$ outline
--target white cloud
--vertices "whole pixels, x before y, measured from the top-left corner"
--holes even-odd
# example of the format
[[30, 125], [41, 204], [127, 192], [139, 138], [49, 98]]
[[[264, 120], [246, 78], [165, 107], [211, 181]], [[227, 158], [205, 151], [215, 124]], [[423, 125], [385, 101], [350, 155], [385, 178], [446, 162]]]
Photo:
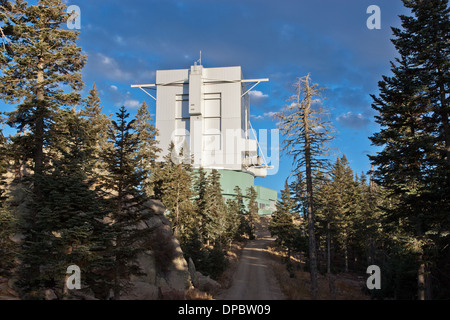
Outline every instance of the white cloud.
[[267, 113], [263, 113], [263, 115], [251, 115], [251, 119], [252, 119], [256, 121], [269, 120], [273, 119], [273, 116], [277, 113], [275, 112], [265, 112]]
[[125, 107], [133, 109], [138, 108], [140, 106], [140, 102], [138, 100], [132, 99], [127, 99], [126, 101], [125, 99], [124, 105]]
[[131, 73], [124, 70], [114, 58], [105, 55], [101, 53], [90, 54], [90, 60], [87, 65], [98, 75], [99, 74], [104, 76], [110, 79], [114, 79], [116, 81], [129, 81], [133, 78]]
[[118, 35], [117, 34], [114, 38], [114, 41], [120, 45], [124, 45], [125, 43], [123, 37], [122, 37]]
[[355, 129], [360, 129], [368, 125], [370, 121], [370, 120], [364, 117], [361, 113], [355, 114], [351, 112], [347, 112], [347, 113], [341, 115], [336, 118], [337, 121], [344, 126]]
[[259, 99], [260, 98], [267, 98], [270, 96], [266, 94], [265, 94], [260, 91], [256, 90], [254, 90], [249, 92], [250, 97]]
[[119, 90], [118, 89], [118, 87], [114, 85], [111, 85], [110, 88], [115, 91]]
[[278, 112], [267, 112], [265, 113], [264, 114], [265, 117], [273, 118], [277, 113]]
[[264, 118], [264, 116], [262, 115], [251, 115], [251, 119], [256, 120], [256, 121], [263, 120]]
[[113, 59], [104, 55], [100, 53], [98, 54], [102, 64], [109, 65], [113, 63]]

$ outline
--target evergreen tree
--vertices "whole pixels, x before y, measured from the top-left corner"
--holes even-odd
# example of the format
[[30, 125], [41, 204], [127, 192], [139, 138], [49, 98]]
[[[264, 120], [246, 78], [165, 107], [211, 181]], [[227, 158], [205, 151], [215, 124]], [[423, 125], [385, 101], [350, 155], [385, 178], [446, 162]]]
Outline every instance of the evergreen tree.
[[257, 197], [257, 193], [254, 187], [253, 186], [249, 188], [248, 188], [246, 193], [246, 197], [248, 200], [248, 208], [246, 218], [247, 218], [247, 222], [249, 226], [249, 232], [250, 230], [249, 236], [251, 240], [256, 238], [256, 225], [259, 221], [259, 213], [258, 215], [259, 210], [257, 200], [256, 202]]
[[[314, 178], [314, 204], [316, 211], [316, 218], [318, 239], [325, 238], [326, 254], [327, 260], [326, 264], [327, 268], [327, 274], [331, 274], [332, 264], [332, 254], [333, 252], [331, 243], [335, 241], [337, 229], [336, 217], [331, 205], [333, 197], [335, 196], [332, 192], [331, 180], [328, 174], [324, 175], [322, 172], [318, 171]], [[319, 242], [319, 248], [320, 246], [320, 240]]]
[[0, 114], [0, 207], [5, 199], [5, 198], [4, 194], [6, 190], [5, 189], [6, 182], [5, 181], [5, 174], [7, 173], [9, 165], [8, 166], [8, 161], [6, 148], [7, 140], [5, 136], [4, 138], [3, 131], [3, 120]]
[[[29, 287], [39, 287], [48, 280], [41, 277], [40, 266], [45, 264], [42, 254], [46, 248], [46, 243], [40, 238], [48, 235], [37, 232], [42, 225], [42, 213], [47, 212], [46, 203], [45, 184], [51, 168], [48, 164], [54, 161], [48, 152], [51, 135], [49, 130], [60, 107], [74, 105], [79, 102], [80, 96], [78, 92], [83, 86], [80, 72], [87, 58], [81, 54], [81, 49], [76, 43], [78, 32], [63, 29], [68, 17], [65, 5], [59, 0], [39, 0], [36, 5], [30, 5], [21, 0], [13, 2], [2, 1], [2, 46], [0, 69], [1, 97], [5, 102], [18, 104], [15, 111], [8, 113], [8, 123], [19, 130], [21, 134], [12, 139], [14, 146], [10, 149], [22, 152], [21, 156], [16, 158], [24, 162], [29, 155], [32, 159], [33, 173], [29, 184], [32, 188], [32, 205], [22, 215], [20, 228], [24, 238], [22, 252], [27, 261], [22, 260], [22, 266], [30, 272], [22, 273], [22, 283]], [[66, 86], [73, 90], [67, 93], [61, 87]]]
[[104, 160], [103, 162], [102, 154], [108, 147], [108, 130], [110, 123], [110, 118], [102, 113], [103, 108], [102, 108], [100, 99], [96, 85], [94, 82], [93, 88], [90, 90], [87, 98], [83, 100], [83, 108], [80, 112], [80, 116], [86, 119], [88, 127], [87, 128], [87, 134], [89, 145], [93, 149], [91, 153], [91, 159], [87, 159], [92, 168], [90, 175], [94, 178], [98, 179], [101, 174], [106, 170]]
[[329, 210], [333, 213], [336, 226], [339, 234], [338, 241], [343, 252], [344, 264], [344, 271], [349, 272], [349, 251], [350, 243], [354, 227], [353, 220], [355, 213], [355, 184], [352, 170], [349, 165], [345, 155], [340, 158], [338, 158], [330, 171], [331, 182], [330, 195]]
[[301, 171], [293, 173], [294, 180], [290, 183], [289, 187], [291, 191], [291, 197], [295, 203], [295, 212], [297, 212], [299, 216], [303, 218], [307, 218], [306, 187], [305, 180]]
[[156, 172], [154, 182], [154, 189], [155, 197], [161, 200], [168, 212], [168, 216], [172, 223], [175, 235], [181, 238], [190, 237], [195, 226], [193, 222], [193, 206], [191, 200], [193, 196], [191, 174], [191, 168], [190, 164], [182, 162], [183, 154], [183, 149], [176, 153], [174, 143], [171, 143], [168, 150], [168, 154], [164, 157], [163, 162], [160, 167]]
[[277, 240], [280, 245], [287, 248], [288, 254], [288, 261], [290, 261], [291, 251], [295, 246], [295, 241], [298, 230], [294, 223], [294, 218], [296, 214], [295, 209], [296, 205], [294, 199], [291, 198], [291, 191], [289, 187], [288, 182], [286, 180], [284, 190], [281, 191], [281, 200], [277, 201], [276, 206], [276, 211], [273, 213], [271, 222], [269, 224], [269, 230], [273, 236], [277, 236]]
[[[106, 282], [98, 270], [109, 263], [107, 258], [103, 254], [110, 242], [108, 226], [102, 222], [109, 212], [105, 202], [93, 189], [85, 173], [85, 166], [90, 150], [85, 133], [86, 123], [73, 111], [65, 111], [59, 115], [59, 131], [61, 135], [58, 139], [58, 157], [53, 159], [53, 170], [39, 177], [42, 190], [42, 194], [38, 196], [34, 194], [31, 203], [31, 210], [37, 214], [32, 217], [28, 215], [22, 215], [22, 220], [20, 225], [24, 235], [21, 252], [20, 285], [24, 292], [24, 298], [40, 297], [44, 289], [52, 287], [61, 299], [67, 291], [65, 284], [66, 270], [68, 266], [75, 264], [82, 270], [84, 285], [93, 289], [100, 284], [104, 286]], [[31, 223], [35, 226], [32, 230], [28, 229]]]
[[205, 170], [201, 167], [195, 171], [193, 182], [193, 189], [195, 196], [194, 202], [195, 206], [195, 220], [198, 224], [199, 239], [202, 243], [206, 242], [207, 236], [207, 227], [210, 223], [210, 218], [208, 214], [207, 199], [207, 187], [209, 182], [207, 178], [207, 174]]
[[157, 135], [157, 131], [151, 122], [153, 122], [147, 105], [144, 101], [140, 108], [138, 109], [133, 127], [136, 131], [139, 141], [138, 154], [140, 166], [144, 171], [145, 175], [144, 186], [143, 186], [147, 194], [151, 195], [153, 191], [151, 187], [152, 173], [154, 171], [157, 154], [161, 151], [157, 145], [158, 141], [156, 139]]
[[[375, 175], [377, 182], [399, 200], [398, 206], [392, 210], [387, 211], [386, 223], [397, 223], [397, 229], [405, 240], [402, 247], [411, 255], [415, 256], [417, 272], [417, 299], [431, 298], [431, 287], [426, 280], [431, 278], [426, 273], [432, 272], [439, 273], [437, 263], [441, 263], [438, 257], [448, 252], [448, 235], [450, 228], [448, 221], [448, 213], [450, 209], [450, 162], [449, 93], [449, 53], [450, 11], [447, 0], [427, 1], [405, 1], [404, 5], [412, 10], [413, 16], [401, 16], [402, 29], [393, 28], [395, 38], [392, 41], [401, 57], [391, 64], [393, 77], [384, 77], [379, 83], [380, 96], [373, 96], [374, 101], [373, 108], [380, 113], [375, 117], [382, 129], [370, 138], [375, 146], [383, 146], [383, 150], [371, 158], [372, 162], [376, 166]], [[442, 291], [442, 287], [436, 285], [437, 290]]]
[[251, 233], [250, 227], [246, 218], [247, 213], [243, 195], [240, 187], [236, 186], [234, 189], [235, 194], [233, 199], [228, 199], [227, 202], [228, 209], [230, 212], [231, 217], [230, 220], [232, 221], [230, 224], [234, 231], [234, 238], [236, 239], [241, 238], [242, 235]]
[[[66, 23], [68, 16], [64, 3], [60, 0], [41, 0], [35, 5], [29, 5], [21, 0], [13, 2], [7, 2], [3, 4], [3, 14], [6, 20], [3, 30], [4, 34], [2, 57], [6, 63], [1, 64], [1, 72], [0, 81], [2, 89], [0, 95], [5, 101], [18, 104], [16, 110], [9, 114], [9, 123], [22, 131], [28, 128], [29, 136], [32, 141], [29, 145], [32, 149], [35, 174], [39, 175], [44, 172], [44, 166], [46, 162], [44, 150], [48, 140], [48, 126], [51, 122], [54, 112], [61, 106], [73, 105], [79, 102], [80, 96], [77, 92], [84, 86], [79, 71], [84, 67], [86, 57], [81, 54], [81, 48], [76, 45], [78, 32], [60, 28]], [[65, 93], [61, 88], [62, 84], [68, 86], [74, 91]], [[38, 191], [39, 186], [36, 182], [33, 187]]]
[[105, 158], [108, 172], [104, 177], [102, 188], [110, 193], [109, 198], [113, 212], [111, 216], [112, 221], [111, 225], [114, 236], [114, 246], [110, 249], [115, 262], [112, 270], [114, 299], [119, 300], [122, 292], [126, 291], [129, 285], [129, 276], [142, 274], [136, 260], [139, 254], [143, 251], [142, 241], [150, 236], [149, 229], [139, 227], [142, 222], [150, 218], [153, 213], [145, 204], [148, 199], [144, 191], [141, 187], [144, 179], [144, 172], [139, 167], [139, 158], [137, 153], [139, 142], [133, 128], [134, 120], [128, 121], [129, 114], [123, 106], [117, 114], [117, 121], [112, 121], [112, 126], [109, 131], [109, 138], [114, 147], [106, 151]]
[[221, 185], [220, 180], [220, 174], [217, 169], [213, 169], [210, 173], [208, 177], [208, 182], [206, 190], [207, 201], [208, 215], [210, 219], [210, 224], [208, 228], [208, 240], [212, 240], [214, 243], [218, 241], [222, 243], [225, 243], [224, 235], [226, 231], [227, 227], [227, 209], [222, 193]]
[[6, 139], [3, 135], [1, 126], [3, 125], [2, 118], [0, 118], [0, 256], [2, 257], [0, 260], [0, 277], [5, 277], [10, 276], [12, 270], [15, 266], [17, 254], [17, 246], [11, 239], [15, 233], [15, 229], [16, 222], [7, 205], [6, 184], [6, 176], [9, 167], [6, 149]]

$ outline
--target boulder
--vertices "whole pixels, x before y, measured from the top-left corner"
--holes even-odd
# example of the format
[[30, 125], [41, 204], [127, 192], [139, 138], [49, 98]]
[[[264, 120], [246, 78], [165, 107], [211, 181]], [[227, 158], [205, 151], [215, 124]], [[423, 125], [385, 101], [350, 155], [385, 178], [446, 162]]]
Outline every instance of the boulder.
[[144, 282], [154, 285], [156, 284], [156, 280], [157, 274], [155, 266], [155, 260], [153, 252], [149, 250], [147, 250], [140, 254], [137, 261], [142, 271], [145, 275], [140, 276], [138, 277], [132, 276], [131, 279], [132, 282], [136, 281], [139, 282], [143, 281]]
[[173, 299], [184, 299], [184, 292], [192, 286], [191, 277], [188, 264], [184, 256], [178, 240], [173, 236], [171, 223], [164, 215], [165, 208], [158, 200], [148, 201], [146, 205], [154, 212], [153, 216], [138, 227], [144, 229], [149, 228], [153, 237], [142, 244], [149, 247], [137, 259], [139, 266], [145, 275], [139, 276], [133, 276], [131, 279], [131, 287], [128, 293], [124, 294], [123, 299], [134, 300]]
[[44, 299], [47, 300], [57, 300], [58, 298], [54, 291], [51, 289], [46, 289], [44, 292]]
[[195, 265], [192, 259], [190, 258], [189, 257], [188, 264], [188, 268], [190, 275], [192, 283], [194, 287], [198, 288], [198, 278]]
[[201, 291], [212, 293], [220, 289], [221, 285], [216, 281], [212, 279], [208, 276], [205, 276], [199, 272], [196, 272], [198, 281], [198, 285], [197, 288]]

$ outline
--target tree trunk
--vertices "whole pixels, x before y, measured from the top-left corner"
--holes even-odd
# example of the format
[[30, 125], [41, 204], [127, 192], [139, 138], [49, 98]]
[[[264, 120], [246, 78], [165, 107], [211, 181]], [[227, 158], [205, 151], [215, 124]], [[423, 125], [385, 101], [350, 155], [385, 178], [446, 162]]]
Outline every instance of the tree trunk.
[[35, 139], [34, 162], [35, 163], [34, 170], [34, 174], [41, 175], [43, 171], [43, 156], [44, 134], [44, 114], [45, 108], [44, 103], [45, 103], [43, 82], [44, 82], [43, 62], [38, 64], [37, 83], [37, 88], [36, 99], [37, 103], [36, 108]]
[[317, 269], [317, 255], [315, 235], [315, 217], [313, 207], [313, 199], [312, 176], [311, 164], [310, 147], [308, 137], [308, 133], [306, 133], [305, 154], [306, 180], [307, 189], [308, 221], [309, 252], [311, 284], [312, 296], [315, 301], [318, 296]]
[[329, 286], [330, 299], [332, 300], [336, 300], [335, 280], [335, 277], [330, 273], [327, 274], [328, 278]]
[[327, 273], [330, 274], [331, 272], [331, 239], [330, 228], [330, 224], [328, 221], [327, 226]]
[[[418, 300], [425, 300], [425, 289], [426, 285], [425, 282], [425, 263], [422, 261], [420, 261], [418, 271], [418, 277], [417, 281], [418, 287]], [[419, 259], [422, 260], [422, 257]]]
[[344, 258], [345, 270], [344, 270], [347, 274], [348, 272], [348, 248], [347, 239], [345, 239], [344, 242]]

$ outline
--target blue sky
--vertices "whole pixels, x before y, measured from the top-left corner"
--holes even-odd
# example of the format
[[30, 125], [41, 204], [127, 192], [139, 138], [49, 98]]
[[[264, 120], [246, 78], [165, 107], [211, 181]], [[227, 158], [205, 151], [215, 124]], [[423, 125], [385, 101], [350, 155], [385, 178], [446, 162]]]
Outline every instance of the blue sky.
[[[108, 114], [116, 112], [123, 104], [133, 113], [144, 99], [154, 113], [155, 101], [138, 89], [131, 89], [129, 84], [155, 83], [155, 70], [187, 68], [200, 58], [198, 53], [202, 50], [202, 64], [206, 67], [241, 66], [245, 78], [269, 78], [270, 82], [260, 84], [251, 95], [252, 124], [255, 129], [275, 129], [277, 124], [269, 115], [283, 108], [292, 92], [292, 85], [296, 79], [309, 73], [313, 82], [327, 89], [323, 92], [326, 99], [324, 105], [331, 109], [331, 119], [339, 134], [331, 145], [337, 154], [345, 154], [355, 172], [367, 171], [371, 168], [367, 155], [376, 151], [367, 138], [379, 129], [374, 122], [370, 94], [378, 94], [377, 84], [383, 75], [390, 75], [390, 62], [396, 57], [396, 52], [390, 40], [392, 36], [391, 26], [400, 27], [399, 14], [409, 14], [400, 0], [221, 0], [134, 0], [128, 1], [106, 0], [66, 0], [67, 5], [78, 5], [81, 10], [81, 24], [79, 44], [88, 56], [88, 61], [82, 75], [86, 85], [82, 93], [85, 97], [95, 81], [100, 93], [104, 112]], [[279, 190], [283, 187], [284, 181], [291, 171], [291, 159], [281, 155], [279, 171], [276, 175], [257, 179], [256, 183]], [[381, 30], [369, 30], [365, 24], [370, 15], [365, 12], [370, 5], [378, 5], [381, 10]], [[13, 106], [0, 105], [1, 110], [11, 110]]]

